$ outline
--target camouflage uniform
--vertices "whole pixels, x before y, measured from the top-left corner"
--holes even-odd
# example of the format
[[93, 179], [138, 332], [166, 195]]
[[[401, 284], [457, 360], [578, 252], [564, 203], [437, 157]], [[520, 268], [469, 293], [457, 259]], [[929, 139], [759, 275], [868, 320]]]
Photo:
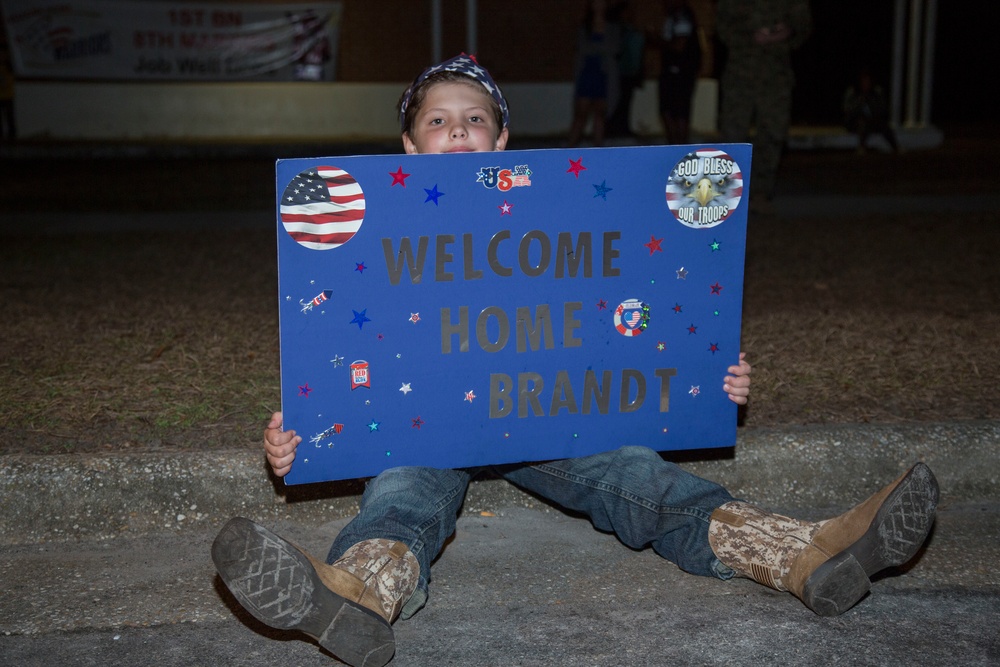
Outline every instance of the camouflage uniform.
[[[812, 22], [808, 0], [718, 0], [717, 33], [729, 51], [721, 80], [720, 128], [724, 142], [741, 142], [749, 140], [751, 123], [755, 121], [756, 134], [753, 138], [752, 192], [769, 199], [773, 196], [776, 173], [789, 127], [794, 76], [791, 64], [791, 53], [805, 41], [811, 32]], [[785, 41], [763, 45], [755, 43], [754, 35], [757, 30], [775, 26], [781, 22], [791, 30], [791, 36]]]

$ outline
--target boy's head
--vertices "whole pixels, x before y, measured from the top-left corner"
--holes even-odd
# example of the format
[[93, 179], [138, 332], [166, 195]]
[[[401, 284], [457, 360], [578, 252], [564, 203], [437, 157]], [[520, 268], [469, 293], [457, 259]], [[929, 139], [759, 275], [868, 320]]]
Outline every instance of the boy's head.
[[472, 152], [503, 150], [507, 142], [509, 116], [506, 100], [487, 71], [476, 63], [474, 57], [463, 54], [425, 70], [407, 89], [400, 98], [399, 109], [403, 144], [407, 153]]

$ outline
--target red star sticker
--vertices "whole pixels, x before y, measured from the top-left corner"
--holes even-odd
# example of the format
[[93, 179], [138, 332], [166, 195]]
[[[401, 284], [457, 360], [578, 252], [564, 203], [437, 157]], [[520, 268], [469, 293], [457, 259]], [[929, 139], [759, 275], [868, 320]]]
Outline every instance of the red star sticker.
[[577, 160], [569, 159], [571, 167], [567, 169], [567, 173], [571, 172], [574, 173], [575, 177], [579, 178], [579, 172], [588, 169], [582, 165], [582, 157]]
[[692, 325], [688, 327], [689, 335], [691, 334], [695, 334], [696, 332], [697, 327], [696, 326], [692, 324]]
[[356, 263], [356, 267], [355, 270], [360, 273], [364, 273], [362, 272], [367, 268], [363, 262], [359, 263]]
[[664, 238], [657, 239], [652, 234], [649, 243], [642, 244], [649, 249], [650, 255], [652, 255], [656, 251], [662, 252], [661, 244]]
[[400, 184], [405, 188], [405, 179], [411, 175], [403, 172], [400, 165], [396, 172], [389, 172], [393, 179], [393, 181], [390, 187]]
[[597, 306], [598, 310], [603, 310], [607, 308], [607, 301], [602, 299], [598, 301]]
[[501, 212], [501, 216], [506, 215], [512, 215], [511, 211], [512, 207], [512, 204], [509, 204], [505, 199], [503, 205], [497, 207]]
[[309, 394], [312, 390], [307, 383], [306, 384], [298, 387], [300, 396], [304, 396], [308, 398]]
[[722, 287], [717, 281], [715, 284], [710, 286], [711, 290], [711, 294], [721, 295], [721, 291]]
[[416, 428], [419, 430], [422, 424], [426, 423], [418, 416], [418, 417], [411, 420], [412, 422], [411, 428]]
[[680, 304], [676, 304], [673, 308], [674, 312], [678, 314], [682, 312], [682, 307]]
[[708, 349], [708, 350], [714, 354], [715, 352], [719, 351], [719, 347], [717, 343], [711, 343]]

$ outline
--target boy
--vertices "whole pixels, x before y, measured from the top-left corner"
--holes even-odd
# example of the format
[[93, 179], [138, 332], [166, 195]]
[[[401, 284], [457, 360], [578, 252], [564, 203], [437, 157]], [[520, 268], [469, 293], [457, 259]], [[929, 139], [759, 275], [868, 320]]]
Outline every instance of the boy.
[[[925, 540], [933, 520], [938, 494], [933, 474], [921, 463], [844, 516], [813, 524], [772, 514], [733, 498], [723, 487], [687, 473], [646, 447], [624, 447], [617, 450], [576, 459], [499, 467], [496, 472], [520, 487], [588, 517], [598, 529], [614, 533], [630, 547], [652, 549], [688, 572], [727, 579], [738, 574], [794, 594], [821, 616], [846, 612], [869, 590], [871, 574], [909, 560]], [[431, 564], [452, 532], [470, 479], [468, 471], [407, 467], [386, 470], [368, 483], [357, 515], [336, 537], [325, 564], [260, 525], [239, 517], [226, 524], [213, 544], [213, 558], [222, 579], [244, 607], [261, 621], [275, 628], [302, 630], [343, 661], [355, 666], [380, 667], [392, 658], [395, 648], [391, 624], [398, 617], [408, 618], [426, 603]], [[399, 103], [403, 146], [408, 153], [504, 150], [507, 142], [509, 116], [505, 100], [489, 74], [470, 57], [462, 55], [424, 71], [404, 93]], [[277, 476], [290, 471], [300, 436], [281, 429], [281, 413], [274, 413], [263, 435], [267, 460]], [[737, 405], [747, 403], [751, 368], [742, 355], [724, 379], [723, 389]]]

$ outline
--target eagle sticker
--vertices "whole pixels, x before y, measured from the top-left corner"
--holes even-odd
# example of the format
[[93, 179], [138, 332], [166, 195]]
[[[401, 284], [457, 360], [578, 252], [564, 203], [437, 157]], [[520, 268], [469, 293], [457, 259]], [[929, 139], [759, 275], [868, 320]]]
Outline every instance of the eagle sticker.
[[712, 149], [702, 149], [688, 154], [676, 164], [671, 172], [665, 188], [667, 205], [678, 221], [689, 227], [697, 229], [714, 227], [725, 221], [739, 205], [743, 195], [743, 174], [737, 162], [723, 151]]

